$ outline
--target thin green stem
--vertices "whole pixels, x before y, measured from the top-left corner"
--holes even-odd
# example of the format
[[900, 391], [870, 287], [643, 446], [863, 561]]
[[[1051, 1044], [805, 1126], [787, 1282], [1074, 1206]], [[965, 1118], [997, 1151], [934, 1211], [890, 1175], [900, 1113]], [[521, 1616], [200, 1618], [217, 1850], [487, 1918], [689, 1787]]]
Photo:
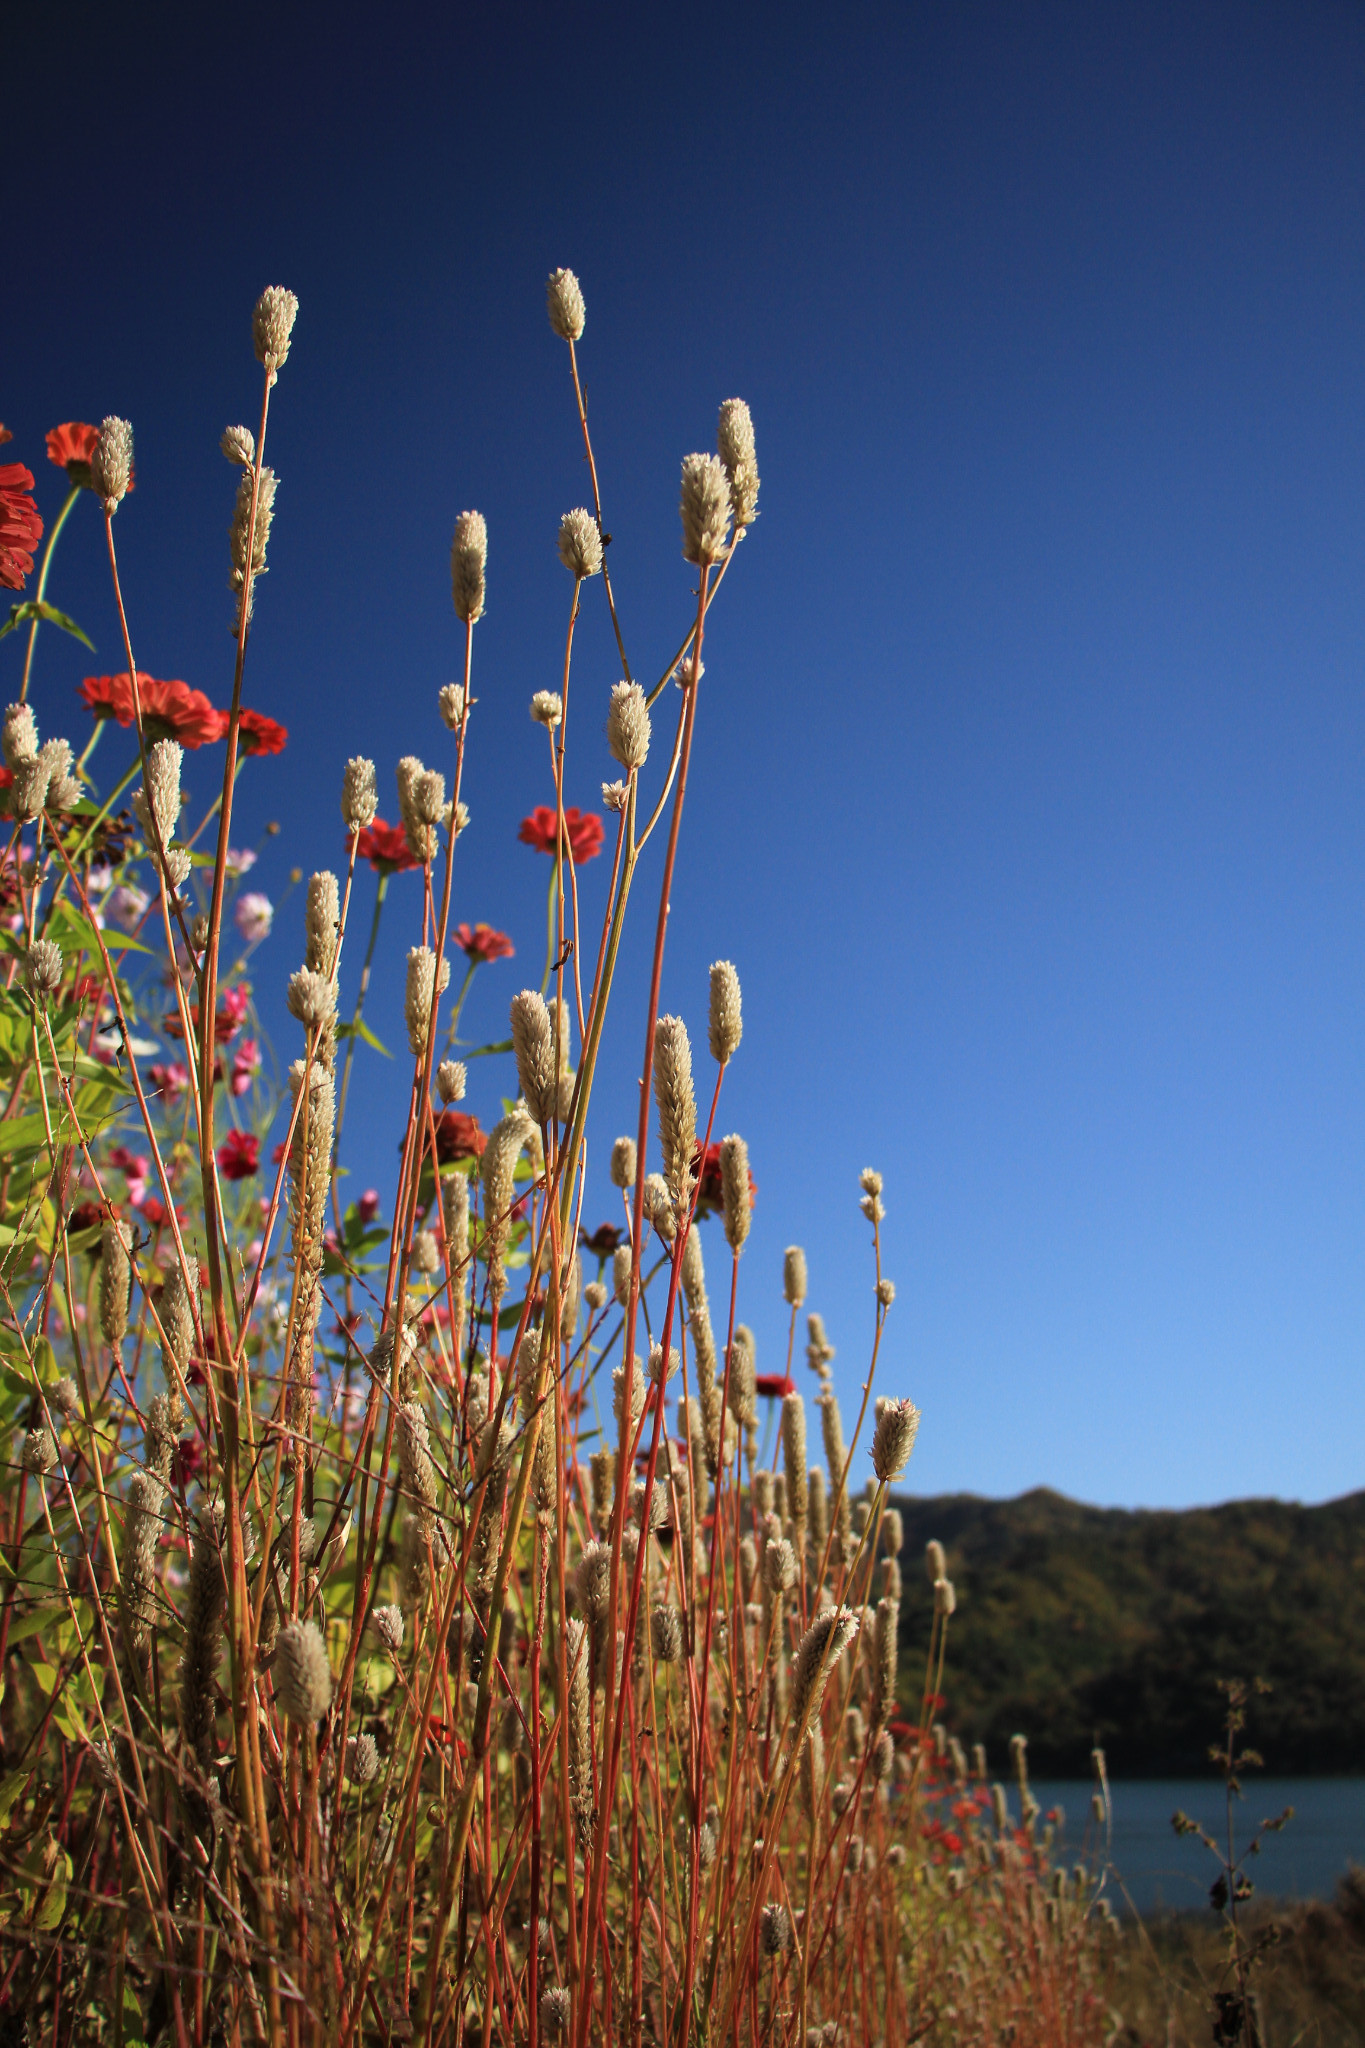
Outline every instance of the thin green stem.
[[[48, 576], [55, 546], [73, 507], [81, 492], [81, 485], [73, 484], [52, 527], [43, 556], [34, 600], [40, 604], [44, 599]], [[26, 702], [36, 641], [41, 620], [35, 617], [31, 623], [19, 695], [19, 702]]]

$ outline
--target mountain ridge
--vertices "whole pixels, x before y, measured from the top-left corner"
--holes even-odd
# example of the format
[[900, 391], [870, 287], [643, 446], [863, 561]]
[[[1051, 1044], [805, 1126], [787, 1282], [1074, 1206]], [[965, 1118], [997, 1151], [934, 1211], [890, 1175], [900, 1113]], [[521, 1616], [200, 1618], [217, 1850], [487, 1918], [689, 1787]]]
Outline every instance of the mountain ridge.
[[943, 1542], [959, 1608], [950, 1626], [941, 1718], [966, 1743], [985, 1741], [993, 1773], [1005, 1771], [1009, 1736], [1026, 1734], [1032, 1768], [1040, 1774], [1088, 1774], [1091, 1747], [1098, 1739], [1116, 1776], [1196, 1775], [1210, 1770], [1207, 1751], [1219, 1735], [1219, 1677], [1263, 1677], [1274, 1690], [1256, 1706], [1248, 1738], [1278, 1775], [1365, 1772], [1365, 1489], [1313, 1506], [1258, 1498], [1188, 1509], [1095, 1508], [1040, 1486], [1005, 1502], [971, 1494], [894, 1497], [904, 1523], [902, 1629], [903, 1670], [918, 1675], [927, 1646], [932, 1601], [921, 1563], [929, 1539]]

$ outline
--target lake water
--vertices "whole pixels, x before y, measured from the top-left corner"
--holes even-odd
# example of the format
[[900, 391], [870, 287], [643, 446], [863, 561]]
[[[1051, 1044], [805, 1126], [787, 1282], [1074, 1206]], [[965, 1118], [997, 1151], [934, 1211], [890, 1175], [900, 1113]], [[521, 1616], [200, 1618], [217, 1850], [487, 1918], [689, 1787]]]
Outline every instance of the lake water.
[[[1113, 1810], [1112, 1875], [1107, 1891], [1116, 1912], [1125, 1910], [1124, 1892], [1139, 1913], [1207, 1908], [1209, 1887], [1218, 1873], [1214, 1859], [1195, 1836], [1176, 1837], [1170, 1819], [1177, 1808], [1197, 1820], [1218, 1840], [1225, 1834], [1225, 1799], [1217, 1780], [1121, 1781], [1111, 1784]], [[1281, 1779], [1249, 1774], [1245, 1797], [1237, 1807], [1237, 1840], [1243, 1844], [1260, 1821], [1293, 1805], [1294, 1817], [1280, 1834], [1268, 1836], [1247, 1868], [1260, 1896], [1290, 1899], [1329, 1898], [1350, 1863], [1365, 1865], [1365, 1779]], [[1031, 1787], [1045, 1814], [1059, 1804], [1064, 1810], [1063, 1855], [1067, 1863], [1094, 1852], [1094, 1832], [1090, 1817], [1091, 1783], [1037, 1782]], [[1017, 1794], [1011, 1794], [1011, 1811], [1017, 1815]]]

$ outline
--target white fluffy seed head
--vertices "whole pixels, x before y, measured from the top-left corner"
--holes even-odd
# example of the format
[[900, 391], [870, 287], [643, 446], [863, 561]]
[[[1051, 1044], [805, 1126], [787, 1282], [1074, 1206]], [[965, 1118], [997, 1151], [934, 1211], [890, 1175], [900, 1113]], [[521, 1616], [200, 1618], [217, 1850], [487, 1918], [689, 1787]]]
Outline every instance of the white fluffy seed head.
[[563, 703], [561, 694], [547, 690], [535, 692], [531, 701], [530, 712], [532, 719], [552, 731], [560, 725], [563, 715]]
[[742, 399], [725, 400], [720, 409], [718, 424], [718, 450], [729, 480], [732, 510], [736, 527], [742, 530], [756, 519], [759, 484], [753, 422], [749, 407]]
[[547, 1123], [555, 1118], [559, 1089], [551, 1018], [543, 997], [536, 990], [526, 989], [513, 998], [510, 1008], [511, 1031], [520, 1084], [530, 1116], [538, 1123]]
[[296, 295], [282, 286], [270, 286], [261, 293], [253, 313], [253, 341], [257, 358], [273, 376], [286, 361], [299, 305]]
[[167, 848], [172, 841], [181, 806], [181, 772], [184, 748], [173, 740], [162, 740], [154, 743], [147, 752], [145, 788], [133, 796], [133, 809], [150, 836], [150, 825], [154, 821], [162, 846]]
[[229, 462], [244, 468], [252, 468], [255, 462], [255, 445], [254, 436], [249, 428], [239, 425], [225, 428], [220, 441], [221, 452]]
[[449, 1105], [462, 1100], [466, 1094], [467, 1082], [467, 1071], [464, 1063], [446, 1059], [439, 1064], [436, 1075], [437, 1089], [443, 1104]]
[[346, 1776], [350, 1781], [359, 1785], [368, 1785], [378, 1776], [380, 1760], [377, 1745], [373, 1736], [365, 1733], [348, 1738], [346, 1753]]
[[659, 1017], [655, 1035], [654, 1082], [665, 1176], [674, 1209], [681, 1212], [690, 1198], [693, 1156], [695, 1152], [697, 1117], [689, 1037], [682, 1019], [675, 1016]]
[[593, 514], [584, 508], [574, 508], [563, 515], [559, 528], [557, 544], [561, 561], [577, 579], [582, 580], [600, 573], [603, 565], [603, 552], [601, 534]]
[[377, 789], [375, 763], [366, 757], [351, 757], [344, 768], [341, 801], [342, 816], [348, 832], [356, 832], [370, 826], [377, 812]]
[[438, 710], [443, 721], [449, 730], [458, 731], [463, 719], [465, 706], [465, 693], [462, 685], [453, 682], [444, 685], [438, 694]]
[[783, 1287], [784, 1298], [788, 1304], [797, 1309], [803, 1304], [808, 1292], [808, 1282], [806, 1256], [801, 1246], [789, 1246], [784, 1253]]
[[45, 1427], [38, 1427], [27, 1432], [24, 1438], [21, 1453], [21, 1464], [25, 1471], [40, 1477], [46, 1475], [58, 1462], [58, 1451], [51, 1435]]
[[280, 1630], [272, 1669], [276, 1700], [285, 1718], [302, 1725], [314, 1725], [328, 1709], [332, 1695], [332, 1678], [323, 1637], [314, 1623], [295, 1619]]
[[464, 511], [458, 518], [454, 532], [451, 554], [452, 600], [457, 617], [470, 625], [484, 614], [486, 593], [487, 527], [483, 515], [476, 511]]
[[632, 1261], [632, 1253], [629, 1244], [616, 1246], [613, 1256], [613, 1292], [618, 1305], [624, 1307], [628, 1304]]
[[720, 457], [694, 453], [685, 458], [682, 467], [680, 513], [683, 529], [683, 559], [700, 566], [714, 564], [724, 555], [731, 519], [730, 483]]
[[884, 1483], [893, 1483], [905, 1468], [914, 1447], [920, 1420], [920, 1412], [913, 1402], [907, 1399], [884, 1398], [877, 1401], [875, 1429], [871, 1454], [876, 1476]]
[[404, 1638], [404, 1621], [401, 1609], [395, 1605], [378, 1606], [373, 1610], [372, 1621], [375, 1631], [385, 1648], [395, 1655], [401, 1650]]
[[328, 976], [306, 966], [291, 975], [286, 994], [287, 1009], [308, 1030], [312, 1030], [327, 1022], [336, 1012], [336, 991]]
[[[421, 1057], [425, 1051], [438, 984], [436, 956], [430, 947], [410, 947], [407, 965], [405, 995], [405, 1018], [411, 1051], [415, 1057]], [[440, 965], [439, 992], [444, 992], [449, 980], [449, 961], [443, 957]]]
[[574, 271], [560, 267], [550, 274], [546, 288], [547, 312], [553, 332], [562, 339], [576, 343], [582, 336], [585, 324], [585, 303], [579, 282]]
[[306, 947], [306, 965], [315, 972], [330, 975], [340, 922], [340, 902], [338, 881], [335, 873], [323, 870], [313, 874], [308, 884], [305, 913]]
[[644, 692], [638, 683], [622, 680], [614, 686], [608, 713], [607, 738], [613, 757], [628, 771], [638, 770], [647, 760], [651, 735], [651, 723]]
[[63, 970], [63, 956], [56, 942], [46, 939], [39, 939], [27, 950], [24, 963], [25, 980], [34, 998], [44, 1003], [60, 989]]
[[38, 752], [38, 732], [33, 712], [30, 704], [17, 702], [9, 705], [6, 711], [0, 741], [6, 763], [12, 770], [22, 763], [34, 760]]
[[130, 488], [133, 463], [133, 431], [129, 421], [110, 415], [101, 424], [91, 459], [92, 486], [108, 514], [114, 512]]
[[637, 1175], [637, 1157], [635, 1140], [624, 1135], [616, 1139], [613, 1144], [610, 1159], [610, 1177], [612, 1184], [623, 1190], [634, 1187]]
[[738, 1254], [747, 1238], [751, 1221], [751, 1203], [747, 1144], [741, 1136], [734, 1134], [723, 1139], [721, 1149], [721, 1168], [724, 1228], [726, 1237], [732, 1251]]
[[719, 961], [712, 964], [710, 971], [709, 1045], [712, 1056], [720, 1065], [725, 1065], [739, 1047], [742, 1035], [742, 1010], [741, 989], [737, 971], [730, 961]]

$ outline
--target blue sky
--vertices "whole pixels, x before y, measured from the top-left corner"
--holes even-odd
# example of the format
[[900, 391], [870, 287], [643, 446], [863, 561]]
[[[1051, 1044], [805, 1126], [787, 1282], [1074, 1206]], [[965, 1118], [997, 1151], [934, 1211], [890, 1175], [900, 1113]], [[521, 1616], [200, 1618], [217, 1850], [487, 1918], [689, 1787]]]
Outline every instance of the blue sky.
[[[288, 283], [303, 305], [270, 425], [281, 496], [249, 659], [247, 700], [291, 726], [290, 750], [243, 780], [243, 835], [281, 821], [255, 879], [280, 895], [289, 869], [337, 859], [340, 763], [372, 752], [388, 802], [399, 753], [441, 758], [434, 692], [457, 671], [445, 556], [455, 513], [479, 505], [493, 536], [456, 915], [508, 928], [519, 958], [480, 973], [470, 1032], [502, 1036], [510, 994], [540, 973], [545, 863], [515, 842], [519, 817], [550, 791], [528, 697], [557, 681], [570, 584], [553, 551], [558, 515], [587, 496], [564, 356], [542, 315], [546, 271], [572, 264], [589, 303], [583, 359], [627, 641], [641, 674], [662, 667], [689, 612], [675, 510], [679, 458], [713, 442], [718, 401], [741, 393], [757, 418], [763, 510], [714, 614], [663, 994], [703, 1034], [707, 962], [729, 955], [743, 976], [747, 1037], [726, 1085], [721, 1126], [747, 1133], [760, 1190], [740, 1297], [768, 1370], [781, 1363], [781, 1248], [804, 1242], [846, 1403], [855, 1401], [871, 1324], [869, 1256], [855, 1176], [869, 1162], [887, 1176], [886, 1269], [899, 1284], [880, 1382], [923, 1405], [914, 1486], [1007, 1494], [1041, 1482], [1101, 1502], [1176, 1504], [1255, 1492], [1321, 1499], [1362, 1483], [1361, 890], [1365, 283], [1365, 22], [1345, 6], [1189, 5], [617, 9], [257, 10], [187, 20], [180, 10], [66, 10], [8, 30], [10, 301], [0, 406], [52, 512], [62, 485], [40, 455], [47, 426], [117, 410], [135, 422], [139, 489], [117, 521], [139, 665], [228, 696], [224, 423], [256, 417], [249, 309], [263, 283]], [[593, 1139], [630, 1127], [658, 866], [643, 876]], [[581, 633], [570, 801], [591, 804], [610, 765], [600, 730], [617, 665], [597, 587]], [[122, 666], [91, 506], [59, 554], [51, 594], [93, 632], [102, 669]], [[353, 1130], [357, 1185], [391, 1176], [405, 1081], [374, 1059]], [[47, 634], [34, 692], [44, 731], [86, 735], [71, 692], [91, 663]], [[258, 959], [258, 994], [291, 1051], [278, 994], [302, 947], [297, 896]], [[403, 915], [417, 884], [396, 880], [373, 1021], [397, 1039]], [[486, 1062], [470, 1102], [490, 1122], [504, 1078]], [[612, 1214], [602, 1173], [587, 1220]]]

